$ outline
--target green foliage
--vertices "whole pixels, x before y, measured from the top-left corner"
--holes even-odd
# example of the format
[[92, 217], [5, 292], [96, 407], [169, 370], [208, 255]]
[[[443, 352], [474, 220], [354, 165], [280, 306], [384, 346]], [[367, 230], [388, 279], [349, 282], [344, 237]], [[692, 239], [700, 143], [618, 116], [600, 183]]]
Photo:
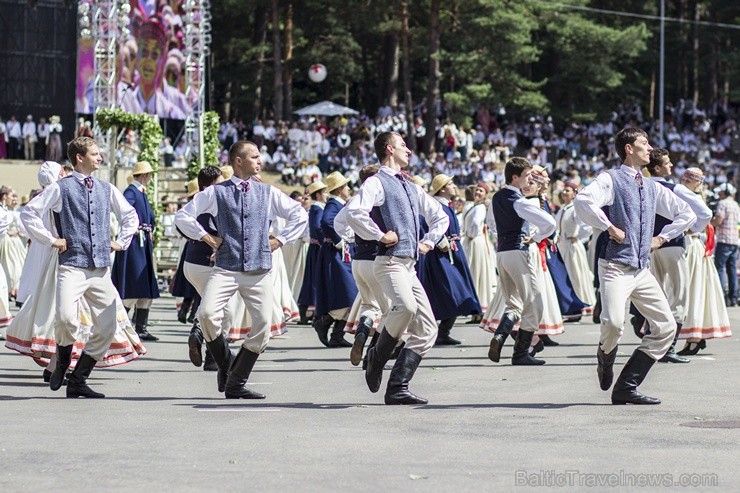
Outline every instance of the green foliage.
[[[204, 161], [205, 166], [219, 166], [219, 155], [221, 147], [218, 138], [220, 123], [219, 115], [214, 111], [209, 111], [202, 114], [203, 123]], [[192, 180], [197, 177], [198, 173], [202, 167], [197, 153], [191, 157], [188, 167], [188, 179]]]

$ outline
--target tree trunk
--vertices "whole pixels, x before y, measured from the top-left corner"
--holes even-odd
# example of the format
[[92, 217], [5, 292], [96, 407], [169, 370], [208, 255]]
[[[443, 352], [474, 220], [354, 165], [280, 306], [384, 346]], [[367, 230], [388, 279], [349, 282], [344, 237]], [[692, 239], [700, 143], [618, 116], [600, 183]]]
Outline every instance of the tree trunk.
[[[234, 81], [232, 77], [230, 77], [227, 83], [224, 95], [223, 112], [224, 118], [229, 122], [232, 118], [231, 111], [231, 107], [232, 89], [234, 85]], [[234, 54], [233, 44], [229, 44], [229, 46], [227, 49], [227, 59], [229, 62], [233, 60]]]
[[397, 91], [399, 71], [398, 65], [399, 61], [399, 40], [398, 33], [393, 30], [384, 34], [383, 39], [382, 70], [382, 104], [394, 107], [398, 105], [398, 89]]
[[248, 116], [250, 120], [260, 117], [262, 110], [262, 101], [263, 93], [262, 88], [265, 57], [265, 53], [267, 33], [267, 20], [268, 18], [266, 10], [261, 4], [255, 11], [255, 22], [254, 29], [253, 44], [259, 48], [257, 64], [255, 71], [254, 80], [255, 87], [254, 100], [252, 106], [252, 114]]
[[283, 73], [280, 22], [279, 0], [271, 0], [272, 31], [273, 51], [273, 88], [274, 97], [273, 116], [277, 121], [284, 113], [283, 100]]
[[291, 65], [293, 56], [293, 0], [288, 0], [286, 12], [284, 32], [285, 36], [284, 46], [285, 52], [283, 67], [283, 80], [284, 96], [283, 113], [282, 118], [287, 121], [291, 119], [292, 115], [292, 69]]
[[424, 152], [428, 157], [433, 147], [436, 134], [436, 111], [437, 101], [439, 97], [439, 80], [440, 76], [438, 55], [439, 51], [440, 37], [440, 21], [439, 17], [440, 9], [440, 0], [431, 0], [430, 15], [430, 39], [428, 53], [428, 86], [426, 100], [426, 113], [424, 121], [426, 132], [424, 143]]
[[[692, 52], [693, 56], [692, 73], [692, 90], [693, 88], [692, 99], [695, 107], [698, 106], [700, 93], [699, 70], [699, 63], [700, 55], [699, 51], [700, 47], [699, 38], [699, 28], [698, 24], [694, 24], [693, 29], [693, 41]], [[694, 15], [694, 21], [696, 22], [700, 21], [701, 15], [701, 6], [698, 1], [693, 1]]]
[[408, 0], [401, 1], [401, 16], [402, 20], [401, 35], [401, 41], [403, 53], [403, 74], [404, 98], [406, 109], [406, 142], [410, 149], [416, 151], [416, 139], [411, 85], [410, 68], [409, 31], [409, 17]]

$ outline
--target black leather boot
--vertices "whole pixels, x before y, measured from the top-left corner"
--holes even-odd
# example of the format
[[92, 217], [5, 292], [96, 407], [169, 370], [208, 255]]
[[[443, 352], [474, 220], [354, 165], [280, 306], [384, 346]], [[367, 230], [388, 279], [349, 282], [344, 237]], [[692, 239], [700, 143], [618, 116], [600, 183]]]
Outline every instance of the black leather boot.
[[504, 313], [490, 343], [488, 355], [489, 359], [494, 362], [500, 362], [500, 355], [503, 345], [510, 334], [515, 324], [517, 319], [513, 316], [507, 313]]
[[207, 348], [206, 350], [203, 367], [203, 371], [212, 371], [214, 372], [219, 370], [219, 367], [214, 358], [211, 352]]
[[646, 320], [642, 315], [638, 313], [632, 317], [630, 321], [633, 328], [634, 333], [638, 338], [642, 339], [644, 335], [642, 331], [644, 325]]
[[73, 347], [73, 345], [63, 346], [57, 345], [57, 352], [56, 350], [57, 357], [56, 366], [50, 376], [49, 382], [51, 391], [56, 391], [60, 389], [64, 383], [65, 375], [70, 366]]
[[329, 314], [325, 314], [314, 320], [313, 327], [317, 334], [320, 341], [325, 347], [329, 347], [328, 333], [329, 329], [334, 322], [334, 320]]
[[658, 362], [683, 363], [689, 363], [690, 359], [682, 357], [676, 353], [675, 349], [677, 342], [683, 324], [677, 324], [677, 327], [675, 335], [671, 345], [668, 351]]
[[307, 315], [308, 306], [304, 305], [299, 305], [299, 320], [297, 324], [300, 325], [310, 325], [310, 321]]
[[373, 320], [366, 316], [361, 316], [356, 329], [354, 340], [350, 354], [350, 361], [353, 366], [358, 366], [362, 358], [365, 344], [373, 325]]
[[[52, 372], [47, 369], [44, 369], [42, 375], [43, 380], [45, 383], [49, 383], [51, 378]], [[62, 384], [62, 386], [66, 386], [68, 381], [68, 376], [70, 375], [66, 374]]]
[[385, 365], [388, 361], [392, 353], [398, 342], [384, 329], [381, 333], [378, 339], [377, 344], [368, 351], [367, 358], [367, 369], [365, 373], [365, 377], [368, 387], [372, 393], [377, 393], [382, 382], [382, 373]]
[[259, 356], [260, 355], [242, 347], [234, 360], [229, 373], [225, 388], [225, 395], [226, 399], [264, 399], [265, 395], [253, 391], [245, 386], [253, 368]]
[[190, 360], [194, 366], [199, 367], [203, 364], [202, 351], [203, 338], [201, 326], [198, 319], [196, 318], [193, 323], [188, 339], [189, 355]]
[[192, 304], [193, 298], [184, 298], [182, 302], [180, 307], [177, 312], [177, 318], [180, 323], [185, 324], [187, 323], [187, 319], [188, 313]]
[[196, 314], [199, 308], [201, 300], [201, 297], [198, 295], [196, 295], [191, 306], [189, 315], [187, 319], [187, 322], [193, 324], [196, 317]]
[[335, 320], [331, 336], [328, 342], [328, 347], [333, 348], [343, 348], [352, 347], [352, 344], [344, 339], [344, 329], [346, 325], [347, 321], [345, 320]]
[[234, 359], [234, 356], [228, 344], [223, 335], [220, 335], [212, 341], [206, 343], [208, 350], [213, 356], [218, 366], [217, 378], [218, 392], [224, 392], [225, 390], [226, 384], [228, 377], [229, 370]]
[[403, 349], [400, 353], [391, 372], [384, 400], [386, 405], [410, 405], [427, 404], [428, 401], [415, 395], [408, 390], [408, 386], [410, 381], [413, 377], [422, 357], [416, 353], [408, 349]]
[[547, 347], [556, 347], [560, 345], [560, 343], [559, 343], [554, 340], [548, 335], [541, 335], [540, 337], [540, 341], [542, 341], [543, 345]]
[[614, 387], [611, 398], [613, 404], [623, 404], [654, 405], [662, 403], [659, 399], [643, 395], [636, 388], [642, 383], [650, 369], [656, 361], [654, 359], [639, 349], [636, 349], [624, 367]]
[[97, 362], [84, 351], [77, 363], [75, 370], [70, 374], [66, 391], [67, 398], [75, 398], [79, 397], [90, 398], [105, 398], [104, 394], [93, 391], [86, 383], [86, 381]]
[[438, 332], [436, 340], [434, 346], [440, 346], [459, 345], [462, 343], [460, 341], [455, 339], [450, 336], [451, 329], [452, 329], [456, 320], [456, 316], [442, 321], [441, 320], [438, 326]]
[[373, 335], [372, 337], [366, 353], [362, 360], [362, 370], [367, 370], [367, 362], [368, 354], [370, 350], [371, 349], [377, 345], [377, 342], [379, 338], [380, 333], [376, 331]]
[[600, 317], [602, 310], [602, 306], [601, 301], [600, 292], [597, 288], [596, 293], [596, 301], [594, 305], [592, 316], [592, 320], [594, 324], [600, 324]]
[[610, 390], [612, 384], [614, 375], [613, 372], [613, 365], [617, 355], [618, 345], [608, 354], [601, 350], [601, 345], [597, 350], [597, 373], [601, 389], [604, 391]]
[[155, 336], [148, 332], [147, 327], [148, 318], [150, 309], [143, 309], [137, 308], [135, 314], [135, 328], [136, 332], [139, 336], [142, 341], [158, 341], [159, 339]]
[[520, 329], [518, 332], [518, 336], [514, 347], [514, 351], [512, 357], [512, 365], [544, 365], [545, 361], [534, 358], [533, 356], [529, 354], [529, 348], [531, 345], [532, 338], [534, 333]]

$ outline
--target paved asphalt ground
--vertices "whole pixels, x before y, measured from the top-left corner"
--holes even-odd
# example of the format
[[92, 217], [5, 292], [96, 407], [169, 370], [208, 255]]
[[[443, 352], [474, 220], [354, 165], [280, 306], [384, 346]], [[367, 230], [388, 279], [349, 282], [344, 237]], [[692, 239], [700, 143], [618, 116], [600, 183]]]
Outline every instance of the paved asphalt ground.
[[[264, 401], [225, 401], [216, 390], [215, 375], [194, 367], [187, 358], [187, 327], [176, 322], [172, 299], [160, 299], [154, 304], [152, 332], [161, 337], [140, 360], [117, 368], [95, 371], [89, 383], [108, 397], [103, 400], [65, 399], [63, 390], [54, 394], [41, 379], [41, 370], [30, 359], [0, 348], [0, 491], [343, 491], [470, 491], [559, 489], [564, 490], [689, 490], [675, 485], [684, 480], [704, 491], [738, 491], [740, 447], [740, 338], [713, 341], [687, 365], [657, 364], [640, 390], [664, 400], [660, 406], [611, 406], [608, 393], [598, 390], [595, 355], [598, 327], [589, 323], [568, 325], [559, 348], [545, 348], [545, 367], [512, 367], [507, 361], [495, 365], [486, 359], [489, 335], [471, 325], [457, 324], [452, 335], [465, 340], [462, 347], [432, 349], [412, 381], [412, 391], [431, 400], [428, 406], [398, 407], [383, 405], [383, 390], [374, 396], [366, 389], [362, 371], [349, 365], [347, 350], [321, 348], [311, 328], [292, 326], [286, 336], [274, 340], [257, 364], [251, 379], [252, 387], [268, 396]], [[618, 372], [638, 342], [629, 331], [619, 349]], [[733, 327], [740, 328], [740, 308], [732, 308]], [[503, 354], [511, 356], [510, 343]]]

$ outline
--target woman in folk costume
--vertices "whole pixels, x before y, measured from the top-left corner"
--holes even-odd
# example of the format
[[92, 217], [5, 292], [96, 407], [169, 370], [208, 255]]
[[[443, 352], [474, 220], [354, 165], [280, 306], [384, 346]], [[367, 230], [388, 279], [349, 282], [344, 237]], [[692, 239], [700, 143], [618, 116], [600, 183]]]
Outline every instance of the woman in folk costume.
[[308, 211], [308, 228], [310, 239], [306, 259], [302, 285], [297, 301], [300, 317], [299, 325], [309, 325], [309, 318], [314, 318], [315, 314], [308, 316], [308, 310], [315, 311], [316, 297], [316, 268], [318, 264], [319, 251], [324, 239], [321, 225], [321, 221], [328, 196], [325, 184], [321, 181], [315, 181], [306, 188], [306, 193], [311, 199], [312, 203]]
[[[302, 286], [307, 254], [310, 242], [309, 228], [307, 226], [303, 235], [297, 240], [281, 247], [283, 254], [290, 289], [294, 300], [298, 300]], [[300, 203], [308, 213], [311, 205], [311, 199], [309, 195], [294, 191], [289, 196]]]
[[558, 228], [558, 237], [557, 246], [565, 265], [571, 282], [578, 298], [591, 307], [596, 301], [594, 286], [594, 276], [588, 264], [587, 254], [582, 241], [590, 236], [591, 228], [580, 221], [575, 214], [573, 201], [577, 192], [577, 186], [574, 182], [566, 181], [560, 195], [562, 206], [555, 217]]
[[[7, 282], [4, 270], [0, 266], [0, 328], [6, 327], [12, 320], [12, 316], [9, 305], [9, 295]], [[9, 212], [2, 208], [0, 208], [0, 240], [4, 237], [11, 222], [12, 218]]]
[[[324, 239], [320, 248], [315, 281], [317, 285], [315, 317], [313, 326], [321, 343], [327, 347], [352, 347], [350, 343], [344, 339], [344, 329], [350, 309], [358, 292], [352, 273], [352, 257], [354, 253], [353, 245], [349, 245], [339, 236], [334, 228], [334, 218], [345, 205], [350, 196], [349, 180], [339, 172], [333, 172], [325, 178], [326, 188], [330, 195], [321, 218], [321, 226]], [[329, 329], [333, 326], [330, 338]]]
[[152, 178], [154, 171], [148, 162], [142, 161], [136, 163], [132, 172], [134, 180], [123, 192], [124, 198], [135, 208], [139, 221], [139, 228], [127, 250], [116, 252], [111, 275], [112, 281], [128, 309], [135, 306], [135, 328], [141, 339], [147, 341], [158, 341], [157, 337], [148, 332], [147, 325], [152, 300], [159, 297], [159, 293], [153, 259], [153, 232], [156, 226], [155, 216], [146, 194], [146, 187]]
[[[702, 349], [706, 348], [706, 339], [731, 337], [730, 323], [724, 301], [724, 294], [713, 259], [714, 247], [714, 230], [711, 223], [703, 233], [691, 233], [686, 236], [687, 243], [686, 250], [689, 266], [689, 299], [686, 318], [680, 332], [679, 339], [686, 339], [686, 346], [676, 354], [683, 356], [695, 355]], [[681, 183], [695, 193], [702, 195], [703, 172], [698, 168], [687, 168], [681, 179]]]
[[0, 206], [7, 211], [11, 220], [5, 235], [0, 241], [0, 266], [5, 272], [9, 293], [11, 298], [15, 298], [18, 291], [21, 274], [27, 253], [26, 242], [20, 237], [23, 232], [23, 228], [16, 209], [18, 205], [18, 198], [16, 193], [13, 189], [3, 186], [0, 189]]
[[459, 345], [461, 341], [451, 338], [450, 332], [458, 316], [472, 315], [478, 317], [482, 314], [480, 303], [476, 294], [469, 266], [461, 244], [460, 229], [454, 209], [450, 201], [457, 192], [452, 177], [442, 174], [434, 176], [429, 193], [441, 204], [443, 212], [449, 217], [449, 225], [445, 234], [432, 250], [425, 255], [423, 284], [436, 319], [440, 320], [435, 345]]
[[[476, 293], [484, 312], [487, 307], [487, 303], [493, 298], [495, 287], [497, 283], [495, 269], [496, 258], [494, 248], [488, 234], [488, 229], [486, 225], [486, 216], [487, 210], [486, 199], [490, 191], [489, 186], [483, 182], [475, 186], [473, 206], [464, 213], [462, 228], [462, 246], [468, 261]], [[473, 315], [471, 323], [480, 323], [481, 315]]]
[[[568, 275], [566, 267], [555, 243], [556, 232], [539, 245], [540, 249], [546, 260], [548, 276], [552, 279], [556, 294], [559, 309], [563, 319], [578, 321], [584, 312], [590, 311], [587, 306], [576, 294]], [[553, 215], [547, 195], [550, 182], [547, 170], [543, 166], [535, 165], [532, 172], [532, 178], [539, 187], [537, 196], [540, 206], [546, 213]], [[545, 336], [542, 341], [547, 345], [558, 345]]]
[[[34, 268], [24, 269], [22, 283], [29, 293], [24, 299], [23, 305], [7, 331], [8, 339], [5, 346], [33, 358], [40, 366], [47, 366], [43, 373], [44, 381], [48, 382], [56, 364], [55, 324], [57, 271], [59, 254], [56, 249], [33, 240], [29, 249], [29, 258], [33, 260]], [[113, 342], [101, 361], [97, 362], [96, 367], [108, 367], [123, 364], [136, 359], [147, 352], [131, 324], [120, 298], [116, 297], [116, 315], [117, 327]], [[92, 329], [92, 320], [89, 307], [83, 296], [79, 302], [79, 316], [80, 324], [76, 332], [70, 368], [75, 367]], [[65, 176], [63, 169], [58, 163], [47, 161], [40, 168], [38, 178], [41, 187], [45, 188]], [[53, 214], [43, 217], [44, 226], [51, 230], [55, 229]]]

